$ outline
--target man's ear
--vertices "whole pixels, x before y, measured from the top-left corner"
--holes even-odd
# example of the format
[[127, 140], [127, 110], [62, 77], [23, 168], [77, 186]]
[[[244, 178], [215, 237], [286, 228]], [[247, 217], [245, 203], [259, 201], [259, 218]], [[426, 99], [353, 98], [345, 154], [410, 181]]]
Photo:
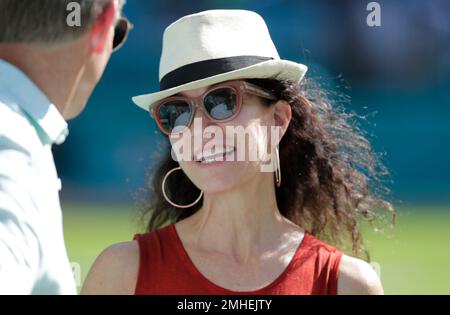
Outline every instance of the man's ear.
[[111, 40], [109, 37], [109, 33], [111, 28], [114, 24], [116, 20], [116, 5], [114, 0], [112, 0], [109, 4], [104, 7], [102, 11], [93, 23], [89, 32], [88, 38], [90, 46], [90, 52], [95, 53], [102, 53], [107, 46]]
[[288, 127], [292, 117], [292, 110], [290, 105], [287, 101], [281, 100], [280, 100], [275, 103], [274, 108], [274, 117], [275, 125], [279, 130], [278, 139], [281, 140], [281, 139], [285, 133]]

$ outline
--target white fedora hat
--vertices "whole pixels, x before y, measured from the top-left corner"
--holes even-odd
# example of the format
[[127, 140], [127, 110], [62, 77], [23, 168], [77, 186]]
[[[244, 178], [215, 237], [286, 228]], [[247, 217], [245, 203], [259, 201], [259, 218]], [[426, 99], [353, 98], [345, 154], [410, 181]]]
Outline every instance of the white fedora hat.
[[136, 96], [132, 98], [135, 104], [146, 110], [157, 101], [181, 92], [231, 80], [251, 78], [271, 78], [281, 80], [289, 80], [295, 83], [299, 83], [308, 69], [305, 65], [290, 61], [280, 59], [278, 52], [270, 36], [269, 31], [262, 17], [255, 12], [243, 10], [209, 10], [183, 17], [168, 26], [163, 34], [163, 45], [159, 73], [160, 91], [153, 93]]

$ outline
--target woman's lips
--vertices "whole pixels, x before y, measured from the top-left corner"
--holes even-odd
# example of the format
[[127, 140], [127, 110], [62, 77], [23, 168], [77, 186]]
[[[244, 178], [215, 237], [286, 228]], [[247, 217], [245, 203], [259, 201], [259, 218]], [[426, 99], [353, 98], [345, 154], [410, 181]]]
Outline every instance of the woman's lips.
[[227, 157], [228, 159], [236, 151], [234, 147], [222, 147], [224, 148], [220, 148], [213, 150], [204, 151], [200, 154], [196, 154], [194, 161], [198, 164], [202, 166], [207, 166], [214, 165], [227, 161]]

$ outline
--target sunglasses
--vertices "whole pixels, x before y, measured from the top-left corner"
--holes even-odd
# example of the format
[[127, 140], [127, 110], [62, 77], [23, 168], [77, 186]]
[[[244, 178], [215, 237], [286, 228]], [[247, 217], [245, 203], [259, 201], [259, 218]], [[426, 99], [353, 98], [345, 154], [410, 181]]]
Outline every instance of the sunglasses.
[[150, 116], [156, 120], [158, 126], [163, 133], [167, 135], [180, 133], [186, 130], [192, 123], [197, 107], [201, 106], [203, 111], [210, 120], [214, 122], [226, 122], [235, 118], [239, 113], [242, 106], [244, 93], [248, 93], [254, 95], [273, 101], [277, 100], [276, 96], [272, 93], [253, 84], [243, 81], [231, 81], [212, 86], [200, 96], [193, 98], [178, 96], [169, 97], [155, 103], [150, 106]]
[[114, 52], [121, 48], [125, 42], [128, 36], [129, 32], [133, 27], [133, 26], [126, 17], [122, 17], [116, 22], [115, 29], [113, 43], [113, 52]]

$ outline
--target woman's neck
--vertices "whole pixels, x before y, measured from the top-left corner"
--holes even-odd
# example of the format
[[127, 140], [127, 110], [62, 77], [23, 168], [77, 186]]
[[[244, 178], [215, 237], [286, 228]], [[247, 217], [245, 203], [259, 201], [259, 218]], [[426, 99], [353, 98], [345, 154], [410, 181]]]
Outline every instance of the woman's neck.
[[202, 208], [182, 223], [185, 236], [189, 242], [206, 251], [216, 251], [234, 257], [237, 262], [246, 263], [257, 254], [264, 252], [280, 243], [287, 226], [294, 224], [282, 216], [277, 206], [274, 183], [273, 173], [261, 173], [260, 175], [237, 187], [223, 192], [212, 194], [205, 193]]

